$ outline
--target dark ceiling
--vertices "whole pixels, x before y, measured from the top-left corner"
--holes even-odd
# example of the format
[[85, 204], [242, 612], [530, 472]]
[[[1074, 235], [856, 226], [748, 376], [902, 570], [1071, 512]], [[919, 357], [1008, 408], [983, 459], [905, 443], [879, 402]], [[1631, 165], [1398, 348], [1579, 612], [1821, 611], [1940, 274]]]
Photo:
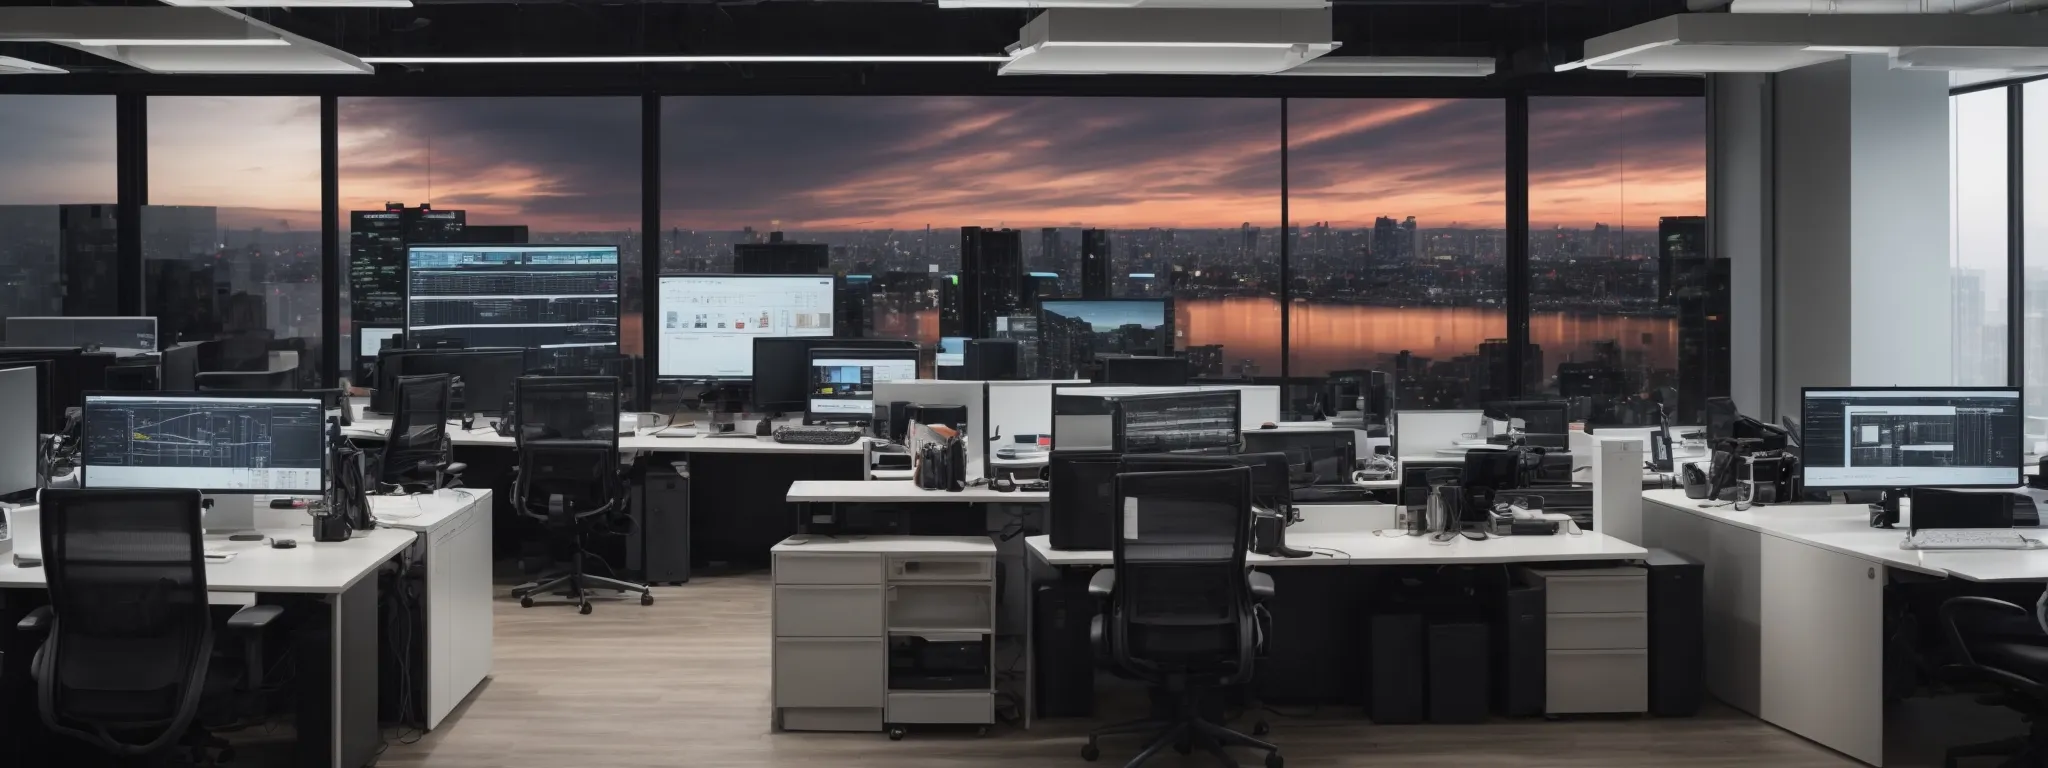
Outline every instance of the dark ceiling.
[[[49, 44], [0, 43], [0, 53], [67, 68], [82, 75], [0, 77], [0, 91], [227, 89], [257, 92], [275, 88], [302, 92], [310, 81], [326, 92], [529, 92], [642, 90], [722, 92], [1144, 92], [1177, 93], [1465, 92], [1523, 88], [1539, 91], [1698, 91], [1698, 82], [1664, 77], [1635, 83], [1616, 73], [1553, 73], [1553, 65], [1577, 59], [1584, 39], [1686, 10], [1683, 0], [1335, 0], [1334, 20], [1340, 55], [1494, 56], [1500, 72], [1487, 79], [1056, 77], [997, 77], [991, 64], [661, 64], [657, 65], [381, 66], [377, 78], [287, 78], [147, 76], [97, 57]], [[579, 0], [414, 0], [416, 7], [400, 9], [248, 8], [253, 17], [360, 56], [542, 56], [664, 54], [998, 54], [1015, 40], [1034, 10], [940, 10], [934, 0], [681, 0], [673, 2], [586, 2]], [[0, 5], [156, 5], [150, 0], [90, 3], [0, 0]]]

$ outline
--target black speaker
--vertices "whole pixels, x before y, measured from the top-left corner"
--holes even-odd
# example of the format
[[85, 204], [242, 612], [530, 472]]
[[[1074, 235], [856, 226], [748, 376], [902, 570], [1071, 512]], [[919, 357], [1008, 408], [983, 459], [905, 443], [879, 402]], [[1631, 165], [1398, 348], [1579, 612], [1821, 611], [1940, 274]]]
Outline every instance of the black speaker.
[[1093, 714], [1094, 657], [1090, 641], [1089, 623], [1095, 612], [1094, 600], [1088, 595], [1085, 584], [1069, 580], [1037, 586], [1035, 591], [1033, 628], [1035, 659], [1032, 665], [1036, 686], [1037, 717], [1087, 717]]
[[1385, 614], [1371, 616], [1369, 635], [1370, 674], [1368, 702], [1368, 715], [1374, 722], [1382, 724], [1409, 724], [1423, 722], [1425, 713], [1425, 657], [1423, 620], [1421, 616], [1410, 614]]
[[1467, 724], [1485, 722], [1489, 711], [1489, 679], [1488, 627], [1484, 622], [1445, 623], [1432, 624], [1427, 630], [1428, 662], [1428, 719], [1433, 724]]
[[1504, 592], [1494, 624], [1495, 647], [1491, 656], [1497, 660], [1496, 673], [1492, 676], [1496, 711], [1507, 717], [1531, 717], [1543, 715], [1545, 705], [1547, 620], [1543, 589], [1540, 585], [1510, 584]]
[[1704, 572], [1703, 565], [1667, 550], [1651, 549], [1645, 561], [1648, 567], [1649, 651], [1649, 685], [1650, 713], [1662, 717], [1692, 716], [1698, 712], [1704, 693]]
[[1049, 544], [1055, 550], [1108, 550], [1113, 548], [1115, 516], [1114, 480], [1121, 469], [1121, 454], [1105, 452], [1055, 451], [1048, 458], [1049, 498], [1048, 526]]

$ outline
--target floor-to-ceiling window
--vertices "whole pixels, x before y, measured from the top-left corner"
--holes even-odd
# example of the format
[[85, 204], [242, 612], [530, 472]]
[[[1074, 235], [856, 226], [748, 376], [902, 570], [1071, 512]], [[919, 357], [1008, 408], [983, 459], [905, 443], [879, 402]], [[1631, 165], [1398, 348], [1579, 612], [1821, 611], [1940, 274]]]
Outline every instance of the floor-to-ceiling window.
[[1288, 137], [1291, 296], [1288, 351], [1290, 377], [1322, 377], [1336, 370], [1379, 370], [1397, 375], [1399, 407], [1413, 409], [1472, 407], [1499, 396], [1512, 382], [1503, 375], [1507, 351], [1505, 207], [1506, 155], [1506, 106], [1503, 100], [1290, 99]]
[[[0, 95], [0, 184], [0, 317], [68, 315], [101, 316], [118, 314], [115, 221], [116, 185], [115, 100], [112, 96], [36, 95]], [[0, 328], [0, 343], [5, 343], [4, 328]]]
[[[620, 259], [619, 350], [630, 357], [642, 355], [640, 101], [630, 97], [576, 97], [572, 98], [346, 98], [339, 100], [338, 133], [340, 215], [352, 310], [344, 336], [368, 335], [404, 321], [402, 263], [408, 245], [617, 245]], [[502, 305], [476, 305], [497, 320], [542, 323], [595, 318], [583, 298], [559, 298]], [[348, 343], [363, 350], [359, 338]]]
[[1729, 260], [1707, 249], [1705, 98], [1539, 97], [1529, 99], [1529, 225], [1530, 343], [1524, 357], [1525, 393], [1573, 400], [1575, 416], [1597, 424], [1654, 424], [1660, 407], [1679, 423], [1701, 423], [1705, 398], [1727, 394], [1729, 387]]
[[[2022, 132], [2022, 166], [2021, 170], [2023, 271], [2020, 277], [2024, 293], [2023, 311], [2014, 318], [2024, 347], [2023, 395], [2026, 399], [2026, 414], [2039, 420], [2030, 419], [2028, 432], [2034, 440], [2048, 440], [2048, 139], [2038, 134], [2048, 127], [2048, 81], [2038, 81], [2022, 86], [2023, 104], [2022, 121], [2033, 130]], [[2039, 453], [2030, 444], [2028, 453]]]
[[1951, 97], [1951, 274], [1953, 383], [1960, 385], [2002, 385], [2008, 380], [2007, 351], [2009, 257], [2008, 216], [2008, 121], [2007, 88], [1996, 88]]
[[323, 264], [321, 260], [319, 100], [315, 97], [152, 97], [148, 101], [149, 204], [141, 210], [145, 312], [158, 318], [160, 336], [167, 342], [212, 341], [217, 368], [244, 371], [296, 368], [301, 386], [316, 386], [321, 373]]

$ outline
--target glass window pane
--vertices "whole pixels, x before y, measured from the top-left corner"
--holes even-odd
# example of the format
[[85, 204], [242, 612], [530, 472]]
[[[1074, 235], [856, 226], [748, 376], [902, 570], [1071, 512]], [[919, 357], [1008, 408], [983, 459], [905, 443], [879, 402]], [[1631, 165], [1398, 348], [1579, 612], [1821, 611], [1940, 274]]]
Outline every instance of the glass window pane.
[[1503, 392], [1512, 382], [1495, 378], [1506, 351], [1505, 276], [1506, 103], [1499, 100], [1298, 99], [1289, 101], [1289, 186], [1291, 295], [1289, 376], [1319, 379], [1337, 370], [1377, 370], [1395, 374], [1400, 409], [1470, 408]]
[[1952, 268], [1954, 384], [1960, 385], [1999, 385], [2007, 382], [2008, 209], [2007, 89], [1995, 89], [1951, 97], [1952, 185]]
[[1729, 262], [1706, 252], [1705, 99], [1692, 97], [1653, 98], [1545, 97], [1530, 99], [1530, 175], [1531, 347], [1526, 358], [1529, 392], [1573, 400], [1575, 416], [1597, 424], [1655, 424], [1659, 403], [1678, 424], [1703, 424], [1705, 399], [1729, 394]]
[[[68, 315], [117, 315], [114, 212], [117, 195], [114, 98], [110, 96], [0, 95], [0, 176], [0, 317]], [[0, 326], [0, 343], [5, 343], [5, 328]]]
[[317, 97], [151, 97], [148, 102], [149, 203], [142, 211], [145, 311], [156, 316], [163, 342], [212, 341], [214, 354], [201, 356], [213, 369], [254, 371], [296, 367], [302, 386], [318, 386], [322, 351], [319, 108]]
[[[339, 100], [339, 188], [352, 311], [345, 336], [358, 325], [403, 323], [401, 263], [410, 244], [480, 244], [617, 245], [620, 251], [619, 345], [623, 354], [642, 355], [640, 258], [641, 248], [640, 100], [628, 97], [564, 97], [560, 98], [347, 98]], [[548, 313], [549, 307], [528, 307], [518, 311]]]
[[2038, 441], [2048, 441], [2048, 138], [2042, 134], [2048, 130], [2048, 80], [2024, 84], [2024, 125], [2022, 154], [2023, 228], [2023, 261], [2024, 312], [2020, 334], [2024, 347], [2024, 392], [2027, 416], [2045, 420], [2028, 422], [2028, 454], [2040, 454]]

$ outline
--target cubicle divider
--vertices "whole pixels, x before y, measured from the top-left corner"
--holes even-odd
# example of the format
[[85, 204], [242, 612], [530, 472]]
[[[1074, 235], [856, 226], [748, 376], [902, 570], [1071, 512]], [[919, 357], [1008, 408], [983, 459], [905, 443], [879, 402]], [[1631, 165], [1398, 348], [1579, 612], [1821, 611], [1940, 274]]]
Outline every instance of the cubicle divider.
[[987, 437], [991, 434], [989, 417], [989, 381], [953, 381], [915, 380], [907, 381], [879, 382], [875, 384], [874, 401], [878, 405], [902, 402], [925, 405], [950, 405], [965, 406], [968, 410], [966, 450], [968, 481], [989, 475]]
[[1454, 442], [1476, 434], [1482, 417], [1482, 410], [1468, 410], [1427, 411], [1407, 410], [1397, 411], [1395, 415], [1395, 434], [1399, 436], [1399, 448], [1402, 455], [1409, 457], [1426, 457], [1434, 455], [1438, 450], [1452, 448]]
[[[1240, 392], [1240, 414], [1241, 428], [1247, 430], [1259, 429], [1266, 423], [1279, 423], [1281, 419], [1281, 396], [1280, 387], [1271, 385], [1200, 385], [1155, 387], [1112, 385], [1120, 393], [1164, 393], [1171, 392], [1235, 390]], [[1076, 383], [1055, 386], [1052, 394], [1081, 392], [1094, 385]], [[1048, 402], [1046, 413], [1050, 414], [1050, 406]]]

